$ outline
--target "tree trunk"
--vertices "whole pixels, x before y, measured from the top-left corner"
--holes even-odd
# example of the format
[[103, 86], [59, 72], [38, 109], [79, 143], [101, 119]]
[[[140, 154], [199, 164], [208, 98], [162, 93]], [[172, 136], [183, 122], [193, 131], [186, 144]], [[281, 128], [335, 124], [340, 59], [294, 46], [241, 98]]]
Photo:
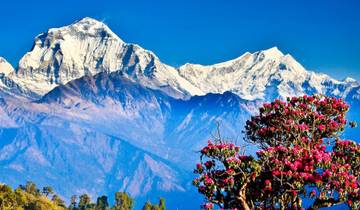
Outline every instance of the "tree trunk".
[[239, 196], [236, 198], [238, 199], [243, 210], [250, 210], [250, 208], [246, 200], [246, 190], [247, 184], [244, 184], [241, 188], [239, 192]]
[[250, 208], [246, 201], [246, 198], [239, 197], [240, 204], [243, 210], [250, 210]]
[[310, 210], [314, 210], [325, 207], [328, 207], [341, 204], [342, 202], [343, 204], [343, 201], [337, 200], [333, 199], [335, 198], [321, 199], [317, 198], [313, 204], [309, 209]]

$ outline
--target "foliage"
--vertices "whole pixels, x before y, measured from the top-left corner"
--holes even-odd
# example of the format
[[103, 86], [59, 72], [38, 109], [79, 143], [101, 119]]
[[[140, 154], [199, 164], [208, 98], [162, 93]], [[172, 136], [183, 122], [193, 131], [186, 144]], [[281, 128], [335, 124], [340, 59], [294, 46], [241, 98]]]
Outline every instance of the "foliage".
[[48, 192], [41, 194], [39, 189], [37, 188], [35, 184], [31, 182], [27, 182], [26, 186], [21, 186], [15, 190], [8, 186], [0, 183], [0, 209], [3, 210], [63, 210], [65, 209], [63, 205], [65, 203], [55, 194], [52, 199], [47, 198]]
[[54, 193], [53, 188], [49, 186], [44, 186], [46, 187], [43, 187], [42, 192], [47, 198], [48, 196], [53, 194]]
[[143, 210], [151, 210], [152, 206], [153, 205], [149, 202], [151, 201], [147, 201], [144, 205], [142, 209]]
[[127, 193], [123, 192], [116, 192], [115, 195], [115, 204], [112, 210], [128, 210], [133, 209], [134, 202], [133, 200]]
[[[78, 198], [75, 194], [71, 197], [69, 206], [66, 209], [65, 203], [54, 191], [50, 186], [43, 187], [42, 190], [38, 189], [35, 183], [31, 182], [27, 182], [26, 185], [21, 185], [16, 189], [14, 190], [9, 186], [0, 183], [0, 210], [109, 210], [110, 208], [107, 195], [98, 197], [96, 203], [92, 203], [90, 196], [87, 194], [83, 194]], [[116, 192], [114, 205], [111, 208], [111, 210], [132, 210], [134, 206], [134, 201], [126, 192]], [[165, 210], [165, 199], [161, 198], [159, 204], [160, 205], [150, 205], [149, 210]], [[51, 199], [47, 197], [52, 195]]]
[[97, 198], [97, 201], [96, 205], [95, 210], [109, 210], [109, 205], [107, 196], [102, 196]]
[[159, 203], [160, 204], [154, 204], [154, 205], [149, 201], [146, 202], [143, 207], [142, 210], [166, 210], [165, 201], [165, 199], [164, 198], [160, 198]]
[[272, 103], [266, 103], [259, 109], [259, 115], [251, 118], [246, 125], [246, 132], [247, 140], [260, 146], [262, 150], [257, 151], [257, 157], [245, 156], [239, 153], [240, 148], [231, 143], [220, 140], [214, 142], [210, 141], [201, 151], [200, 163], [196, 165], [195, 173], [200, 176], [194, 180], [194, 184], [205, 197], [207, 201], [202, 208], [213, 209], [215, 205], [221, 208], [230, 209], [268, 209], [301, 209], [303, 198], [312, 199], [313, 203], [309, 209], [315, 209], [345, 203], [352, 209], [360, 208], [359, 179], [360, 145], [352, 141], [338, 138], [346, 125], [345, 115], [350, 107], [340, 99], [316, 95], [313, 96], [294, 97], [285, 102], [278, 100]]

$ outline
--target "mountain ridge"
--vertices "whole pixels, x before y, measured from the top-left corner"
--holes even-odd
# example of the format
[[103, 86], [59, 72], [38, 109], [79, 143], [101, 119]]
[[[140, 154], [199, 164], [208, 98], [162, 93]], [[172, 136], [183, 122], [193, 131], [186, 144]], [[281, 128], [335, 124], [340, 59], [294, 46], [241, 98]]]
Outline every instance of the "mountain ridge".
[[58, 86], [87, 75], [94, 75], [101, 72], [110, 72], [119, 71], [126, 77], [149, 88], [160, 90], [169, 95], [176, 98], [188, 98], [195, 95], [205, 95], [209, 93], [220, 93], [231, 91], [244, 99], [251, 100], [259, 99], [268, 100], [265, 96], [267, 91], [278, 91], [277, 97], [285, 98], [290, 95], [300, 95], [312, 92], [324, 93], [334, 91], [333, 96], [346, 97], [346, 95], [337, 93], [336, 89], [350, 89], [360, 85], [354, 79], [348, 78], [341, 81], [336, 80], [325, 74], [308, 71], [289, 54], [284, 54], [276, 47], [271, 48], [253, 53], [247, 52], [234, 59], [210, 65], [191, 64], [187, 63], [177, 68], [164, 64], [154, 53], [135, 44], [126, 43], [105, 24], [92, 18], [86, 17], [69, 25], [57, 28], [52, 28], [36, 37], [33, 48], [21, 58], [17, 71], [8, 70], [2, 79], [2, 87], [32, 98], [38, 99], [54, 88]]
[[[222, 94], [210, 94], [206, 96], [197, 96], [189, 100], [174, 99], [160, 91], [147, 88], [124, 77], [117, 72], [103, 72], [93, 76], [86, 76], [54, 89], [41, 100], [35, 102], [4, 98], [1, 103], [1, 116], [8, 125], [3, 124], [0, 128], [0, 151], [0, 166], [5, 172], [0, 175], [1, 181], [14, 185], [27, 179], [43, 184], [54, 182], [54, 176], [59, 181], [54, 187], [61, 195], [68, 199], [74, 192], [79, 194], [86, 192], [94, 197], [100, 194], [111, 194], [116, 191], [123, 190], [127, 191], [139, 201], [145, 201], [153, 196], [165, 197], [169, 205], [183, 209], [192, 209], [186, 204], [197, 202], [195, 190], [190, 187], [191, 174], [180, 171], [189, 172], [196, 161], [198, 147], [205, 142], [215, 125], [214, 120], [224, 118], [224, 126], [232, 133], [236, 133], [234, 126], [241, 128], [243, 120], [229, 124], [227, 119], [239, 119], [248, 111], [239, 109], [242, 102], [238, 96], [232, 93]], [[155, 163], [144, 156], [137, 163], [129, 160], [138, 157], [139, 151], [155, 155]], [[93, 172], [81, 180], [83, 168]], [[121, 150], [122, 141], [133, 146]], [[170, 176], [162, 167], [171, 168]], [[159, 166], [163, 165], [155, 173], [151, 172]], [[179, 195], [185, 200], [179, 202]], [[165, 160], [156, 160], [157, 156]], [[147, 190], [140, 193], [142, 187]], [[118, 154], [121, 158], [116, 161]]]
[[[237, 58], [227, 61], [211, 65], [187, 64], [179, 67], [180, 74], [202, 90], [203, 92], [222, 93], [226, 91], [231, 91], [243, 98], [249, 100], [261, 99], [266, 100], [270, 100], [265, 98], [265, 90], [269, 88], [277, 89], [278, 93], [278, 97], [285, 99], [287, 96], [307, 94], [306, 88], [316, 89], [317, 93], [324, 93], [335, 86], [341, 86], [354, 87], [359, 85], [354, 79], [350, 78], [343, 81], [336, 80], [325, 74], [308, 71], [289, 54], [283, 54], [276, 46], [267, 50], [255, 52], [254, 54], [248, 52]], [[345, 96], [334, 93], [333, 96], [344, 97]], [[303, 87], [307, 81], [310, 87]], [[272, 82], [278, 83], [273, 87]], [[332, 83], [327, 86], [324, 83]]]

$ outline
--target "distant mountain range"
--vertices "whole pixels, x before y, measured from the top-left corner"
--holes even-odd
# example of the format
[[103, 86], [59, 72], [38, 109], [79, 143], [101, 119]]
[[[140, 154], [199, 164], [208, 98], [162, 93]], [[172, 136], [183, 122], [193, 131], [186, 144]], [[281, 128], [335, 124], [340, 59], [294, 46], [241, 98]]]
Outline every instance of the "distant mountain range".
[[[198, 209], [201, 199], [191, 185], [192, 169], [198, 158], [197, 150], [210, 138], [216, 127], [216, 122], [220, 122], [223, 136], [242, 144], [241, 132], [245, 122], [263, 102], [289, 96], [318, 93], [345, 98], [352, 106], [349, 119], [359, 119], [360, 83], [350, 78], [340, 81], [323, 74], [308, 71], [290, 55], [284, 55], [277, 47], [253, 53], [248, 53], [227, 62], [206, 66], [195, 64], [186, 64], [176, 69], [161, 62], [155, 54], [135, 44], [125, 43], [103, 23], [91, 18], [85, 18], [68, 26], [50, 29], [45, 33], [38, 35], [31, 50], [23, 56], [15, 69], [4, 58], [0, 58], [0, 181], [16, 186], [30, 179], [41, 185], [52, 185], [66, 200], [73, 194], [90, 193], [93, 197], [103, 194], [110, 194], [116, 191], [126, 191], [136, 198], [138, 205], [149, 199], [157, 200], [159, 196], [164, 196], [169, 204], [170, 209]], [[360, 133], [356, 130], [344, 134], [350, 137]], [[250, 153], [256, 148], [249, 148]]]

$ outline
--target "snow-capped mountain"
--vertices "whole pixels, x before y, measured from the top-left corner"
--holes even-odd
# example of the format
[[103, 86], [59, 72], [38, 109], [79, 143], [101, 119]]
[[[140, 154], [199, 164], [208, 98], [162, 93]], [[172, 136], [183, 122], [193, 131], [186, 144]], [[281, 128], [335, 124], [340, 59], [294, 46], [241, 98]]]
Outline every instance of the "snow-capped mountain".
[[343, 81], [339, 81], [324, 74], [308, 71], [289, 54], [285, 55], [276, 47], [253, 53], [248, 52], [235, 59], [217, 64], [204, 66], [196, 64], [186, 64], [177, 69], [161, 62], [155, 54], [135, 44], [129, 44], [124, 42], [103, 23], [91, 18], [84, 18], [68, 26], [50, 29], [36, 37], [33, 47], [20, 61], [16, 72], [7, 66], [7, 80], [12, 82], [10, 88], [16, 84], [16, 89], [28, 96], [39, 98], [58, 86], [86, 75], [94, 75], [101, 72], [110, 72], [119, 71], [127, 78], [144, 86], [154, 89], [158, 89], [175, 98], [185, 98], [196, 95], [204, 95], [210, 93], [222, 93], [229, 91], [234, 93], [247, 100], [268, 100], [278, 97], [284, 98], [288, 96], [316, 93], [330, 94], [344, 98], [352, 88], [360, 85], [350, 78]]
[[147, 87], [155, 89], [160, 89], [175, 97], [183, 97], [183, 95], [195, 95], [203, 93], [179, 75], [175, 68], [171, 67], [160, 62], [156, 55], [151, 52], [146, 50], [135, 44], [128, 44], [124, 42], [103, 23], [91, 18], [85, 18], [68, 26], [50, 29], [45, 33], [38, 35], [30, 52], [26, 53], [20, 61], [17, 72], [9, 75], [10, 78], [25, 89], [40, 96], [45, 94], [55, 87], [86, 75], [94, 75], [100, 72], [107, 72], [120, 71], [127, 77]]
[[308, 71], [289, 54], [284, 55], [276, 46], [266, 50], [253, 53], [248, 52], [238, 58], [218, 64], [205, 66], [193, 64], [186, 64], [180, 67], [179, 71], [181, 75], [205, 93], [222, 93], [226, 91], [230, 91], [240, 96], [241, 98], [249, 100], [261, 99], [270, 100], [277, 97], [285, 98], [289, 96], [308, 94], [315, 93], [329, 94], [344, 98], [348, 92], [354, 87], [360, 85], [350, 78], [343, 81], [336, 80], [324, 74]]

